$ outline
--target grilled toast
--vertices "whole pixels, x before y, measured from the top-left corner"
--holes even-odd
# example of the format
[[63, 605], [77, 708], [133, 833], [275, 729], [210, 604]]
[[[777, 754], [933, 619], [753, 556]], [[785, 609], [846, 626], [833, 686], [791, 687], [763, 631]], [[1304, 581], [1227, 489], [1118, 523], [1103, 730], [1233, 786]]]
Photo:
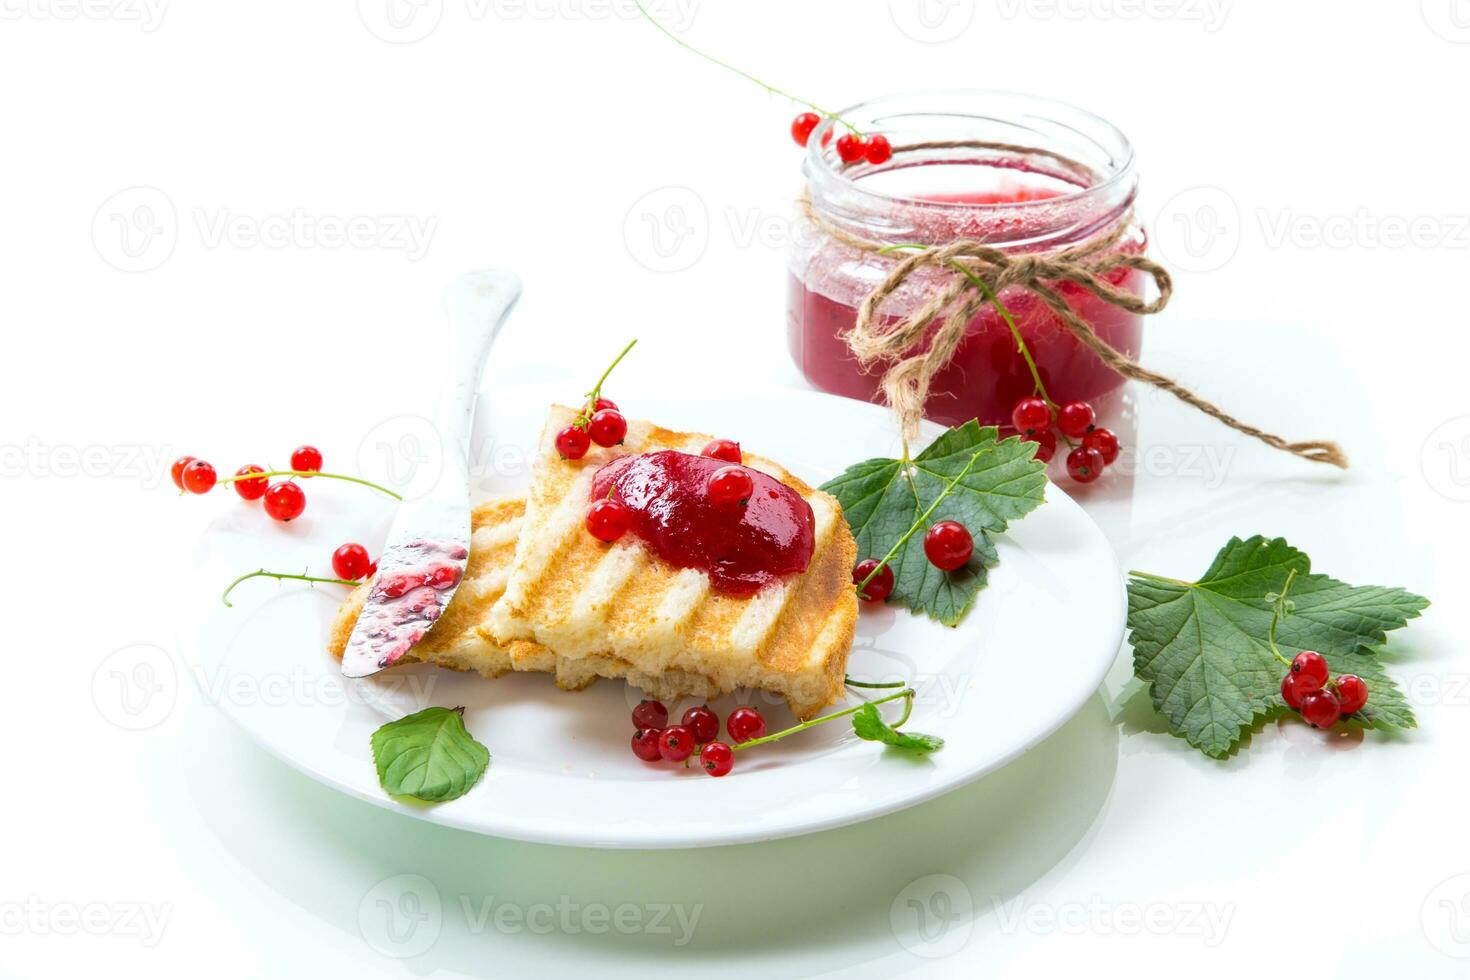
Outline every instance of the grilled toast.
[[[698, 454], [710, 436], [669, 431], [645, 422], [630, 422], [623, 446], [593, 447], [581, 460], [563, 460], [554, 445], [555, 433], [576, 418], [576, 410], [555, 405], [544, 430], [507, 580], [477, 633], [483, 640], [509, 651], [513, 669], [519, 659], [552, 667], [570, 683], [584, 675], [621, 676], [655, 694], [663, 683], [706, 697], [746, 687], [782, 694], [797, 717], [809, 717], [839, 697], [859, 611], [850, 576], [857, 548], [836, 499], [812, 488], [770, 460], [747, 454], [743, 463], [786, 484], [812, 506], [816, 544], [808, 568], [744, 597], [714, 591], [707, 573], [672, 566], [655, 557], [631, 534], [609, 546], [588, 535], [584, 522], [594, 473], [617, 456], [669, 449]], [[516, 653], [517, 644], [533, 644], [538, 651]]]

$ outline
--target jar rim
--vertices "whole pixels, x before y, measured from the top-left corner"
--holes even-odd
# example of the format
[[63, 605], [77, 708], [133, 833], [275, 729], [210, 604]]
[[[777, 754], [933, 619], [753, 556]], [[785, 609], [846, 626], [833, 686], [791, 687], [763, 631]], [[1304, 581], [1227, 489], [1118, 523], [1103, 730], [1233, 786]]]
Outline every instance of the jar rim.
[[[983, 89], [950, 89], [896, 93], [857, 103], [823, 119], [809, 138], [803, 170], [814, 199], [840, 196], [857, 203], [859, 209], [895, 207], [973, 214], [1016, 213], [1016, 209], [1058, 208], [1079, 209], [1096, 202], [1111, 211], [1132, 205], [1136, 183], [1134, 146], [1115, 125], [1095, 113], [1063, 101], [1011, 91]], [[987, 130], [1036, 135], [1034, 145], [1023, 138], [1004, 141], [1042, 156], [1081, 165], [1092, 181], [1043, 200], [980, 202], [934, 200], [875, 188], [864, 178], [916, 164], [901, 162], [897, 153], [883, 164], [843, 164], [831, 138], [840, 122], [838, 117], [863, 131], [892, 133], [918, 119], [940, 128]], [[1091, 160], [1070, 159], [1063, 150], [1094, 154]], [[1069, 139], [1077, 145], [1048, 146], [1048, 142], [1065, 144]]]

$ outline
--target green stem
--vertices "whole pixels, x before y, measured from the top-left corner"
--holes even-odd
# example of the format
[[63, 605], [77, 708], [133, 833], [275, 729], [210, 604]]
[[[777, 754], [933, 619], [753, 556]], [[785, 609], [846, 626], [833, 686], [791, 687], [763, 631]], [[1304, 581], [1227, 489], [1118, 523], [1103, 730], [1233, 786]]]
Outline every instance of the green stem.
[[[1050, 397], [1041, 378], [1038, 367], [1011, 313], [1001, 302], [991, 286], [958, 260], [950, 260], [950, 265], [980, 291], [985, 298], [992, 304], [1009, 328], [1019, 353], [1023, 358], [1033, 379], [1034, 391], [1055, 411], [1059, 406]], [[902, 243], [886, 246], [878, 250], [880, 254], [903, 250], [928, 250], [929, 246], [913, 243]], [[1069, 446], [1073, 444], [1063, 436]]]
[[1287, 594], [1296, 576], [1295, 568], [1289, 570], [1288, 576], [1273, 605], [1273, 615], [1268, 631], [1268, 645], [1273, 655], [1282, 663], [1290, 668], [1292, 661], [1281, 654], [1276, 644], [1275, 639], [1278, 622], [1290, 614], [1287, 605]]
[[863, 682], [854, 680], [850, 677], [845, 677], [844, 682], [846, 686], [857, 688], [876, 689], [888, 689], [905, 687], [907, 683], [903, 681], [889, 682]]
[[302, 478], [319, 477], [342, 480], [359, 484], [375, 489], [397, 500], [402, 500], [401, 495], [387, 488], [367, 480], [342, 474], [314, 471], [280, 470], [273, 470], [265, 472], [238, 474], [221, 478], [216, 482], [221, 485], [243, 480], [251, 480], [282, 476], [298, 477]]
[[915, 521], [906, 533], [898, 540], [884, 557], [856, 587], [860, 596], [866, 587], [897, 554], [920, 527], [924, 526], [939, 504], [950, 495], [954, 488], [970, 471], [979, 457], [989, 451], [988, 447], [972, 454], [965, 467], [953, 478], [948, 483], [934, 501]]
[[1017, 346], [1017, 350], [1023, 358], [1033, 379], [1035, 391], [1054, 411], [1059, 407], [1050, 397], [1041, 379], [1038, 367], [1011, 313], [1000, 301], [998, 296], [988, 284], [971, 270], [956, 260], [952, 260], [951, 265], [968, 279], [987, 299], [994, 307], [1007, 325]]
[[637, 343], [637, 338], [631, 341], [605, 370], [594, 387], [587, 395], [590, 404], [595, 404], [596, 400], [600, 397], [601, 387], [611, 373], [621, 361]]
[[[867, 701], [846, 709], [813, 719], [776, 733], [736, 744], [731, 748], [739, 750], [773, 742], [785, 737], [829, 721], [856, 713], [868, 704], [878, 705], [901, 698], [907, 699], [911, 704], [916, 692], [910, 687], [902, 691], [888, 696]], [[903, 718], [899, 723], [907, 719], [909, 712], [905, 711]]]
[[277, 573], [259, 569], [259, 570], [241, 575], [227, 586], [221, 596], [224, 605], [232, 608], [232, 603], [228, 600], [228, 596], [236, 586], [248, 579], [256, 577], [270, 577], [280, 580], [296, 580], [314, 583], [323, 583], [347, 585], [354, 586], [363, 584], [359, 581], [313, 576], [305, 574]]
[[662, 33], [681, 47], [697, 56], [760, 86], [769, 93], [790, 100], [813, 110], [824, 117], [829, 117], [841, 122], [856, 134], [861, 135], [860, 131], [836, 113], [825, 109], [817, 104], [774, 86], [747, 72], [723, 61], [695, 47], [676, 35], [658, 21], [644, 6], [641, 0], [633, 0], [642, 15]]

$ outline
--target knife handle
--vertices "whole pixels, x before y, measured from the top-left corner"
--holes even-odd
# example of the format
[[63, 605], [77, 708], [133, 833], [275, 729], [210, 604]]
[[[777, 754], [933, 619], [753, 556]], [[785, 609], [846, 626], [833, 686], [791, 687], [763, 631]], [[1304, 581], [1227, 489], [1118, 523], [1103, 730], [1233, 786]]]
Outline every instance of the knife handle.
[[490, 269], [467, 273], [446, 288], [444, 296], [450, 331], [448, 383], [441, 393], [436, 422], [447, 465], [467, 474], [467, 449], [474, 405], [485, 364], [497, 334], [520, 296], [522, 284], [516, 275], [506, 270]]

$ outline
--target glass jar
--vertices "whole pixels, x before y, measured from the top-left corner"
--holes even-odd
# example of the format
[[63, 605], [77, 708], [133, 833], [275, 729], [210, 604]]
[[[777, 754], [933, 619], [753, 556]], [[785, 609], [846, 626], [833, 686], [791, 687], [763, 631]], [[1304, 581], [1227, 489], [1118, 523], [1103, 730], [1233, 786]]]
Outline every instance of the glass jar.
[[[936, 246], [971, 238], [1011, 253], [1050, 252], [1119, 230], [1117, 249], [1142, 254], [1147, 236], [1131, 217], [1138, 186], [1130, 143], [1114, 126], [1088, 112], [1059, 102], [1008, 93], [962, 91], [890, 96], [853, 107], [840, 115], [863, 133], [884, 133], [896, 150], [884, 164], [843, 164], [833, 148], [834, 121], [826, 119], [810, 138], [804, 170], [813, 210], [822, 221], [871, 242]], [[802, 373], [816, 388], [878, 402], [883, 364], [865, 373], [845, 343], [862, 299], [884, 280], [902, 255], [878, 254], [845, 245], [800, 215], [789, 262], [788, 332], [791, 354]], [[971, 318], [954, 359], [933, 378], [925, 416], [950, 425], [977, 418], [984, 424], [1005, 424], [1016, 401], [1034, 392], [1034, 380], [1004, 320], [991, 304]], [[1081, 398], [1100, 404], [1124, 382], [1079, 341], [1038, 297], [1021, 287], [1010, 287], [999, 295], [1030, 349], [1048, 394], [1057, 403]], [[1072, 308], [1110, 345], [1134, 359], [1140, 350], [1141, 317], [1105, 303], [1080, 286], [1066, 282], [1054, 285]], [[921, 305], [950, 273], [924, 266], [913, 274], [880, 307], [884, 322], [895, 322]], [[1107, 276], [1112, 283], [1137, 293], [1144, 277], [1133, 269], [1118, 269]], [[956, 142], [989, 146], [934, 146]]]

